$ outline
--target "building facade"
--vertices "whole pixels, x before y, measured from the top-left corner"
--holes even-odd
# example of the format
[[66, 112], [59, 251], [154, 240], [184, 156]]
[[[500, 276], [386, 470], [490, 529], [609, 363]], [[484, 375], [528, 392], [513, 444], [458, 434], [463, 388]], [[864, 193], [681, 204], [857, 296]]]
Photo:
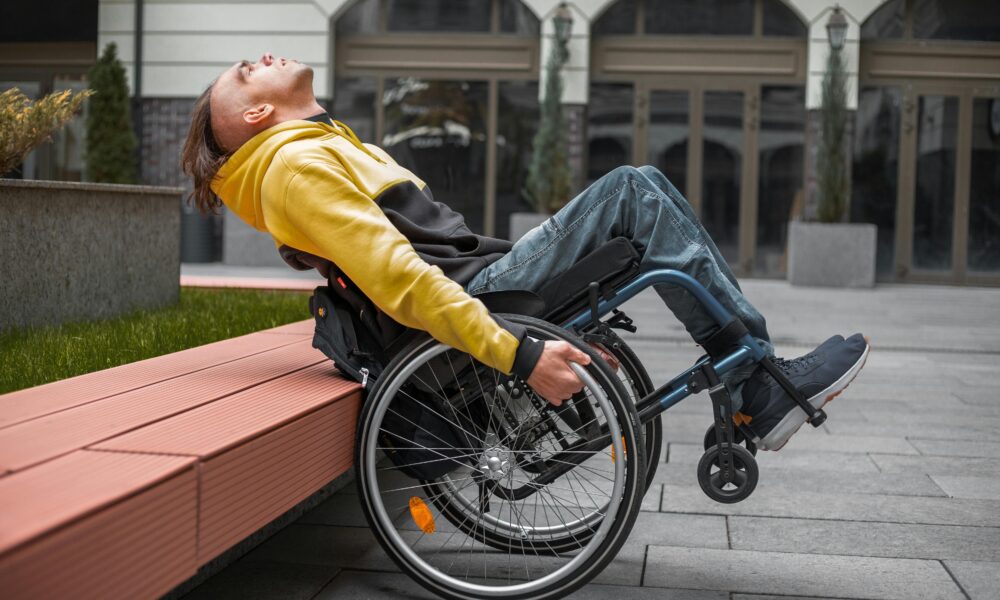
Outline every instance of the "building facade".
[[[543, 63], [553, 39], [558, 0], [313, 0], [291, 1], [99, 0], [97, 48], [116, 41], [139, 99], [143, 180], [149, 184], [188, 185], [176, 164], [193, 101], [220, 71], [242, 58], [255, 59], [264, 51], [300, 59], [314, 67], [316, 96], [365, 141], [376, 142], [429, 183], [436, 197], [465, 214], [473, 230], [506, 237], [510, 213], [530, 209], [522, 194], [538, 115]], [[787, 221], [810, 216], [815, 209], [814, 155], [821, 83], [829, 47], [826, 26], [835, 4], [829, 0], [578, 0], [567, 3], [573, 17], [569, 61], [563, 72], [571, 157], [578, 189], [620, 164], [654, 164], [664, 171], [691, 202], [735, 269], [743, 276], [781, 277], [785, 274]], [[1000, 13], [990, 0], [839, 0], [849, 25], [842, 53], [849, 72], [849, 106], [852, 110], [852, 187], [849, 220], [878, 224], [878, 275], [882, 281], [1000, 284]], [[253, 234], [228, 221], [225, 227], [186, 211], [186, 246], [201, 259], [250, 257]]]

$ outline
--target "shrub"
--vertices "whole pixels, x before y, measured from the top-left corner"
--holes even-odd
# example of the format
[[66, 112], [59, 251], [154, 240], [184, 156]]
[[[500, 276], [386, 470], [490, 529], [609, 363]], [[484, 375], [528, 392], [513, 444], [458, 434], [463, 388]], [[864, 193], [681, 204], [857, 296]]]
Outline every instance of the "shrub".
[[839, 50], [831, 50], [829, 56], [822, 86], [821, 129], [817, 157], [817, 183], [819, 195], [819, 203], [817, 216], [819, 221], [829, 223], [841, 221], [846, 214], [849, 186], [847, 156], [847, 132], [848, 120], [846, 78], [846, 70]]
[[92, 92], [88, 90], [74, 94], [69, 90], [53, 93], [33, 102], [17, 88], [12, 88], [0, 94], [0, 176], [13, 171], [34, 148], [51, 139], [53, 134], [71, 120], [84, 101]]
[[116, 44], [110, 43], [105, 48], [101, 56], [89, 73], [90, 87], [96, 94], [91, 100], [87, 122], [86, 179], [94, 182], [117, 183], [134, 183], [136, 179], [136, 163], [135, 159], [136, 139], [132, 129], [129, 107], [129, 97], [124, 68], [117, 57]]
[[525, 195], [538, 212], [546, 213], [558, 210], [570, 199], [572, 185], [566, 140], [566, 128], [562, 108], [563, 83], [560, 71], [570, 56], [565, 41], [554, 41], [546, 65], [546, 78], [544, 95], [541, 107], [539, 129], [532, 142], [533, 153], [526, 183]]

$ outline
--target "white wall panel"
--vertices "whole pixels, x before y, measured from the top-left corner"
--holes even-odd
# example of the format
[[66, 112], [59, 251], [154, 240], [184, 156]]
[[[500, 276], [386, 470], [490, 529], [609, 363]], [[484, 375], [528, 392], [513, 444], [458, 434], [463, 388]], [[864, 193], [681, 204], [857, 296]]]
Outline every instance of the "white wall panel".
[[126, 3], [102, 1], [99, 6], [98, 17], [98, 32], [130, 32], [134, 31], [135, 21], [134, 3]]
[[221, 34], [201, 34], [197, 33], [173, 34], [155, 34], [147, 33], [144, 39], [144, 59], [147, 64], [178, 63], [231, 63], [244, 59], [255, 61], [265, 52], [270, 52], [277, 57], [293, 58], [313, 66], [326, 66], [329, 39], [325, 33], [303, 35]]
[[116, 43], [117, 47], [117, 54], [120, 60], [124, 63], [132, 63], [134, 60], [134, 36], [130, 33], [103, 33], [98, 36], [97, 55], [100, 56], [103, 52], [106, 45], [112, 42]]
[[206, 31], [247, 32], [327, 32], [330, 24], [317, 6], [310, 3], [235, 4], [190, 4], [186, 3], [146, 5], [144, 11], [145, 31], [150, 32], [176, 31], [181, 32]]
[[[204, 90], [221, 72], [230, 67], [231, 63], [219, 63], [180, 67], [172, 65], [146, 65], [143, 71], [143, 95], [149, 97], [195, 97], [201, 94]], [[325, 67], [314, 68], [314, 93], [319, 97], [324, 97], [328, 71]]]

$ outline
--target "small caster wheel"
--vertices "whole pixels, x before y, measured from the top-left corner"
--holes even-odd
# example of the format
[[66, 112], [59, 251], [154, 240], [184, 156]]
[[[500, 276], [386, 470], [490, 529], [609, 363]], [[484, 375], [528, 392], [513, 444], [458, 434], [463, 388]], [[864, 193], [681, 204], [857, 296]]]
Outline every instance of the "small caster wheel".
[[705, 452], [699, 462], [697, 469], [697, 475], [700, 487], [709, 498], [721, 503], [735, 503], [746, 499], [754, 490], [757, 484], [759, 473], [756, 461], [752, 454], [741, 446], [732, 446], [732, 454], [733, 473], [730, 481], [726, 482], [721, 471], [719, 459], [720, 448], [716, 447], [711, 448]]
[[[735, 428], [734, 433], [734, 442], [737, 444], [742, 444], [752, 455], [756, 456], [757, 452], [757, 446], [745, 436], [741, 430]], [[707, 430], [703, 442], [705, 451], [717, 446], [717, 439], [715, 426], [711, 425]]]

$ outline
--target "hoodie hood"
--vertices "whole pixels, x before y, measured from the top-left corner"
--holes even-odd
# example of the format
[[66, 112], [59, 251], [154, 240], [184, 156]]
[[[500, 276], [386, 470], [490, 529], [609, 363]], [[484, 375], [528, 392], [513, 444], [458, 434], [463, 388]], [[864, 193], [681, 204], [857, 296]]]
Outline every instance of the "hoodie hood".
[[337, 128], [328, 124], [303, 120], [291, 120], [267, 129], [258, 134], [242, 145], [223, 165], [213, 180], [211, 188], [230, 210], [255, 229], [266, 231], [261, 204], [262, 181], [274, 157], [285, 144], [296, 141], [340, 134]]

